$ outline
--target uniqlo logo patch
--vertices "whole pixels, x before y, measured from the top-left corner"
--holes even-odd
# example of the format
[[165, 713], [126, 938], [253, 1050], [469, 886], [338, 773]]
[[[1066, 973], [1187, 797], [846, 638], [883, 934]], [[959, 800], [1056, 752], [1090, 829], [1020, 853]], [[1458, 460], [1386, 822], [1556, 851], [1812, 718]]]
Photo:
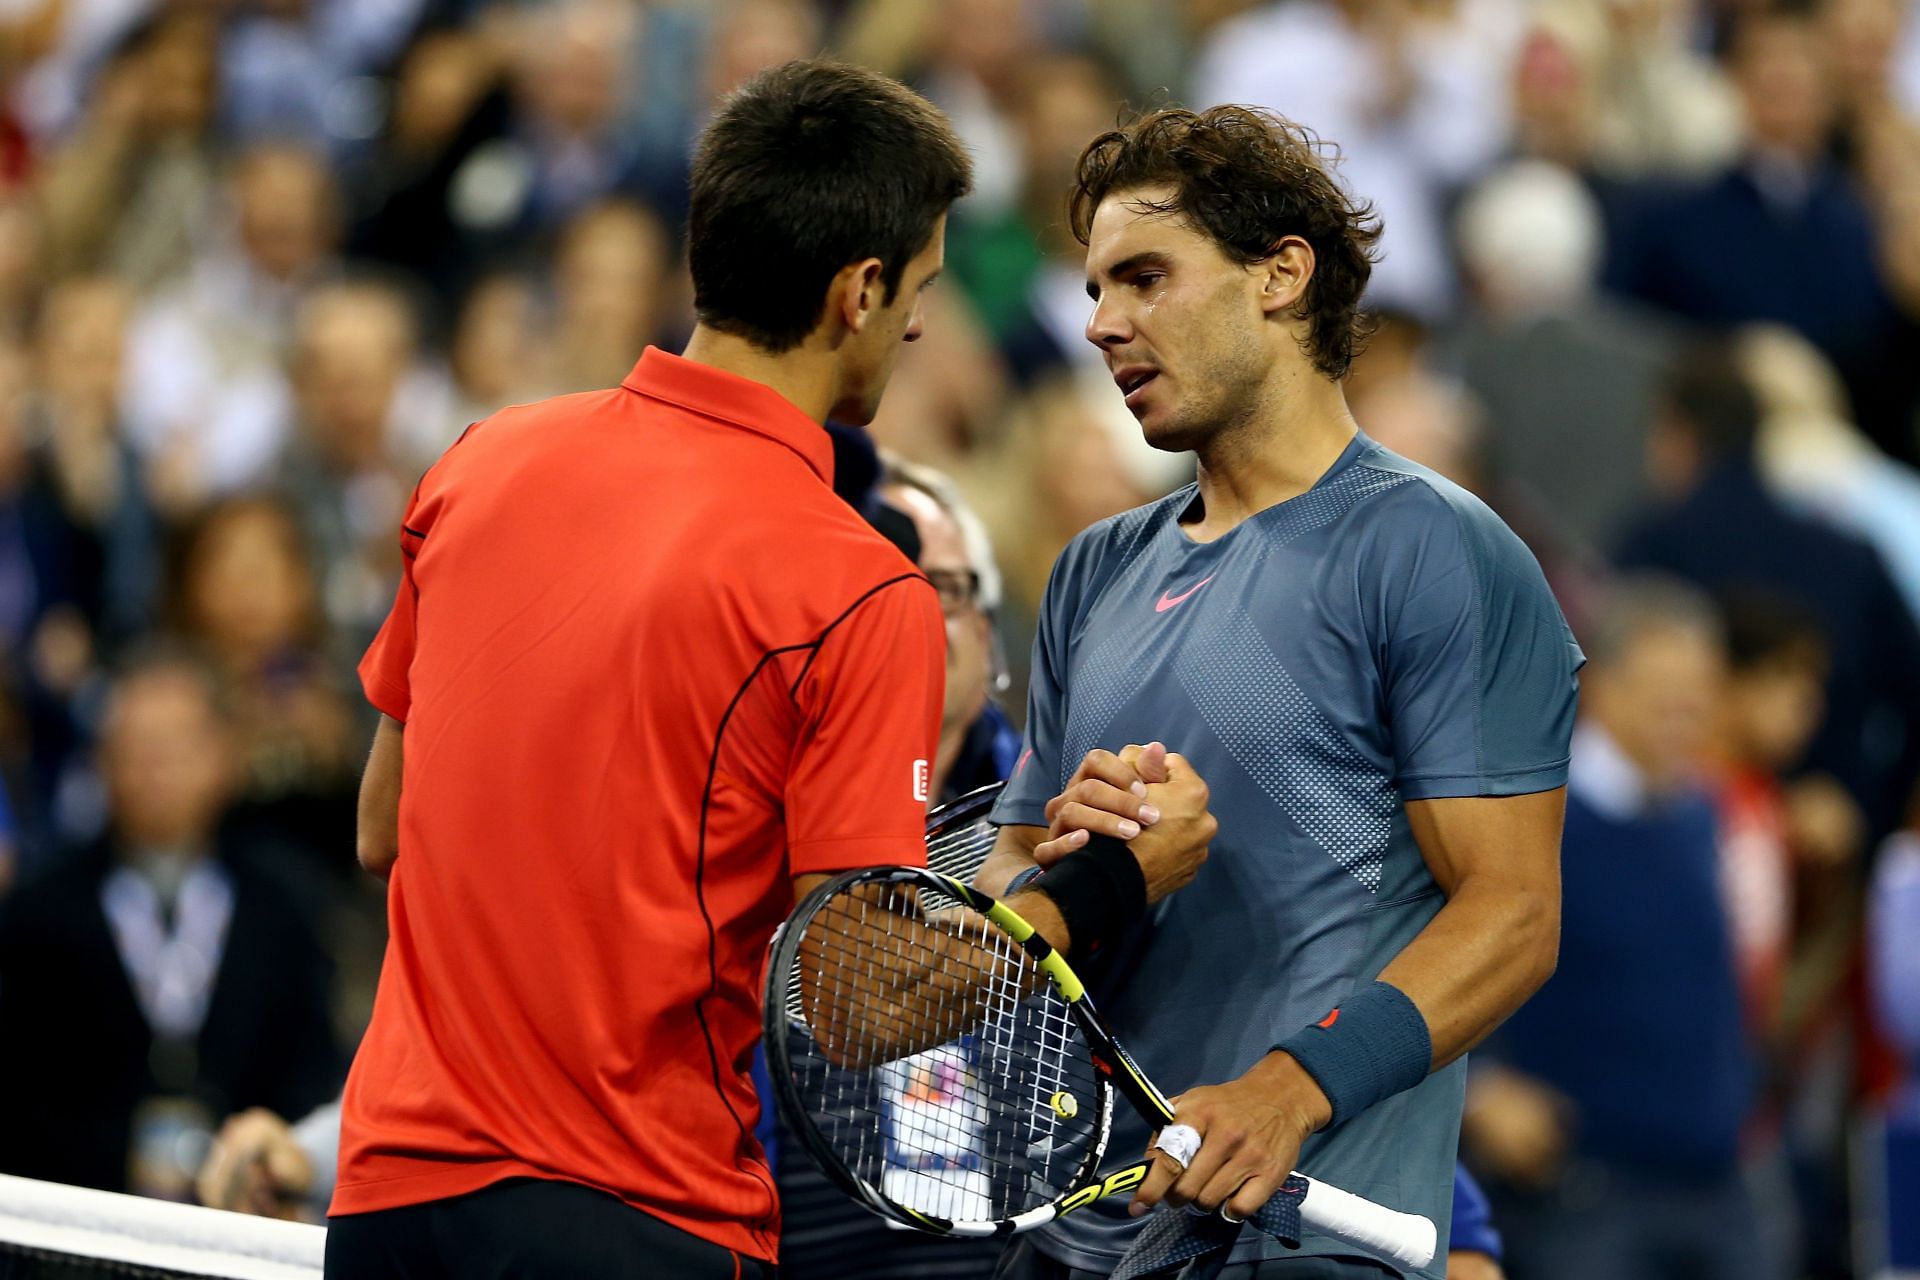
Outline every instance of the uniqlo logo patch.
[[912, 783], [913, 797], [915, 801], [923, 804], [928, 802], [930, 789], [930, 762], [925, 759], [916, 759], [913, 763]]

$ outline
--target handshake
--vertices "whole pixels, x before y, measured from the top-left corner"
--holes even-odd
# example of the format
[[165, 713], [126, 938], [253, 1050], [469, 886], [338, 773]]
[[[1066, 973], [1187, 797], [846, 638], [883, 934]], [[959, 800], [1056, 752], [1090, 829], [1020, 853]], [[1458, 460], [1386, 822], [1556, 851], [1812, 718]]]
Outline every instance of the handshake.
[[[1219, 827], [1208, 809], [1210, 791], [1188, 760], [1158, 742], [1128, 746], [1118, 754], [1098, 749], [1087, 754], [1064, 790], [1047, 803], [1045, 835], [1033, 827], [1004, 830], [1000, 848], [981, 873], [982, 888], [1004, 894], [1031, 887], [1053, 899], [1073, 948], [1092, 946], [1139, 911], [1192, 882]], [[1079, 852], [1087, 862], [1052, 873]], [[1044, 936], [1056, 936], [1041, 919], [1033, 920]], [[1023, 851], [1039, 869], [1040, 882], [1036, 882]]]

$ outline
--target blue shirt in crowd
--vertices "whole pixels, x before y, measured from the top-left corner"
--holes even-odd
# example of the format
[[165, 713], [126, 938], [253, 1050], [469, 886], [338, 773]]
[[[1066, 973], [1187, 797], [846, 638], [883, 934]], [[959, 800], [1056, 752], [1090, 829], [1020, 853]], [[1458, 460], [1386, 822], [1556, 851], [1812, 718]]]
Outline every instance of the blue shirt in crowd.
[[1710, 799], [1696, 791], [1658, 798], [1645, 793], [1632, 767], [1599, 728], [1587, 724], [1576, 737], [1564, 838], [1561, 942], [1557, 972], [1501, 1029], [1492, 1048], [1508, 1064], [1566, 1094], [1578, 1110], [1574, 1150], [1640, 1178], [1700, 1184], [1722, 1180], [1737, 1169], [1739, 1136], [1753, 1099], [1754, 1073], [1745, 1037], [1733, 948], [1719, 890], [1716, 817]]

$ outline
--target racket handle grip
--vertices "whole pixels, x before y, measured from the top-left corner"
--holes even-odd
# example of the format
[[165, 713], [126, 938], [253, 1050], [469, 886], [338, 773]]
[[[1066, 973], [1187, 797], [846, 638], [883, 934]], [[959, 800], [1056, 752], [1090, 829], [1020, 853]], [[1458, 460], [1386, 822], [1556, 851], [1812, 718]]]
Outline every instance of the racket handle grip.
[[1416, 1270], [1431, 1265], [1437, 1248], [1437, 1232], [1434, 1223], [1424, 1216], [1397, 1211], [1308, 1177], [1308, 1188], [1299, 1206], [1302, 1221], [1319, 1231]]

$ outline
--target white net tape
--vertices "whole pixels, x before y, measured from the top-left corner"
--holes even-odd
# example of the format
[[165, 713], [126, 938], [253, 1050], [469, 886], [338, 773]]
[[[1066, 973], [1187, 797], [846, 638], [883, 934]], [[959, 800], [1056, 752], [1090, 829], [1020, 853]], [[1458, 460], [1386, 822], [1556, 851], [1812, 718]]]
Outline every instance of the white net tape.
[[318, 1227], [0, 1175], [0, 1246], [125, 1264], [223, 1280], [315, 1280], [322, 1275], [325, 1231]]

